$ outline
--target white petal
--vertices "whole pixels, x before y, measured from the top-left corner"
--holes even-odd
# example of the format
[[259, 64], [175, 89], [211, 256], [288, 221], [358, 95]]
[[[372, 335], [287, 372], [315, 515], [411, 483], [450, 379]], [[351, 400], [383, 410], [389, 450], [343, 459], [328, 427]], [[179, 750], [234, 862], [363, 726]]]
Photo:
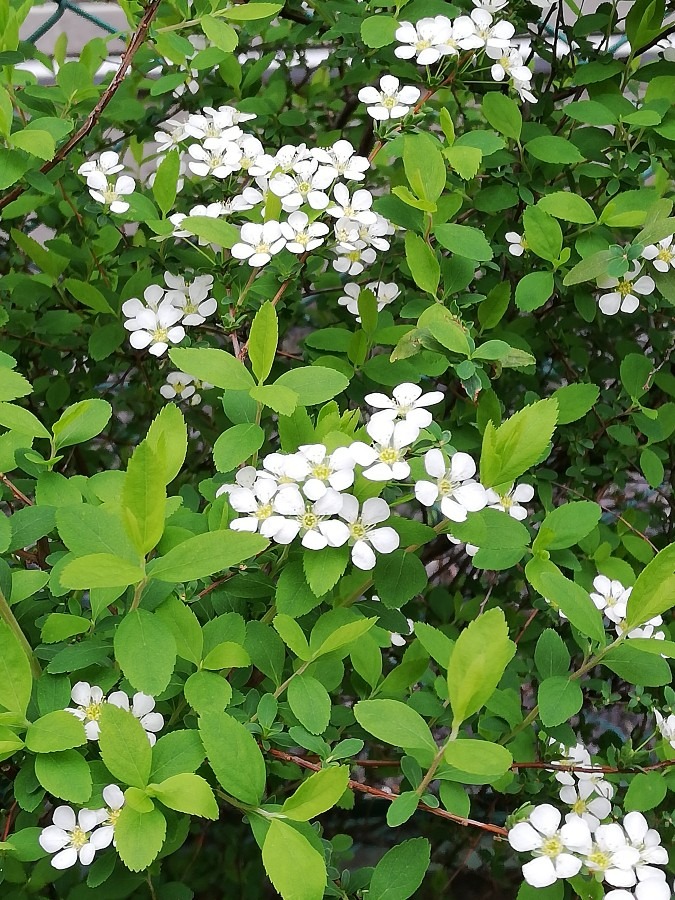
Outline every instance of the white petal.
[[55, 809], [52, 818], [53, 824], [64, 831], [71, 831], [76, 827], [77, 821], [74, 810], [70, 806], [61, 805]]
[[555, 869], [558, 877], [564, 879], [574, 877], [580, 871], [582, 863], [581, 859], [570, 854], [563, 853], [558, 855], [555, 861]]
[[417, 501], [426, 506], [431, 506], [438, 499], [439, 491], [437, 485], [427, 481], [420, 481], [415, 484], [415, 494]]
[[522, 868], [522, 873], [525, 880], [528, 884], [536, 888], [543, 888], [554, 884], [557, 880], [557, 874], [553, 863], [550, 858], [543, 856], [535, 859], [525, 864]]
[[78, 825], [83, 831], [88, 832], [95, 828], [99, 821], [96, 810], [82, 809], [78, 814]]
[[424, 459], [425, 468], [428, 474], [435, 478], [441, 478], [445, 476], [446, 472], [446, 462], [440, 449], [434, 448], [426, 452]]
[[534, 809], [529, 818], [530, 823], [541, 833], [547, 836], [552, 836], [559, 828], [562, 816], [559, 810], [549, 804], [541, 804]]
[[354, 545], [352, 549], [352, 561], [357, 568], [368, 572], [374, 568], [376, 561], [375, 554], [369, 545], [365, 541], [359, 540]]
[[635, 811], [627, 813], [623, 820], [623, 827], [632, 843], [637, 844], [643, 843], [649, 829], [649, 826], [646, 819], [642, 813]]
[[118, 810], [123, 806], [125, 801], [124, 794], [120, 788], [116, 785], [112, 784], [106, 786], [103, 790], [102, 794], [104, 801], [108, 807], [114, 810]]
[[328, 544], [327, 538], [317, 530], [311, 529], [303, 537], [301, 542], [304, 547], [311, 550], [320, 550], [325, 548]]
[[450, 467], [451, 480], [456, 481], [461, 481], [473, 478], [476, 471], [476, 464], [472, 457], [468, 454], [461, 452], [457, 452], [452, 457]]
[[77, 850], [73, 847], [69, 847], [56, 854], [51, 861], [51, 865], [55, 868], [61, 870], [69, 868], [76, 864], [78, 859], [78, 855]]
[[390, 515], [390, 509], [387, 503], [381, 498], [369, 498], [364, 503], [362, 508], [361, 519], [365, 525], [369, 525], [378, 524], [387, 520]]
[[123, 691], [117, 691], [110, 694], [106, 702], [128, 711], [130, 708], [130, 703], [128, 695]]
[[155, 706], [155, 701], [153, 697], [142, 692], [138, 692], [134, 694], [132, 702], [132, 713], [136, 718], [140, 718], [151, 712]]
[[508, 831], [508, 840], [512, 848], [519, 852], [526, 852], [535, 850], [542, 846], [543, 841], [541, 835], [527, 822], [520, 822]]
[[93, 832], [90, 839], [90, 844], [97, 850], [102, 850], [108, 847], [112, 843], [114, 835], [114, 830], [113, 826], [102, 826]]
[[400, 538], [397, 532], [392, 527], [384, 527], [372, 530], [368, 534], [368, 539], [375, 549], [382, 553], [390, 553], [397, 549], [400, 542]]
[[153, 712], [145, 715], [140, 718], [141, 723], [146, 732], [158, 732], [164, 727], [164, 717], [159, 713]]
[[330, 547], [335, 547], [343, 546], [349, 540], [349, 529], [344, 523], [336, 520], [332, 520], [327, 522], [323, 522], [319, 524], [319, 529], [326, 538]]
[[90, 841], [80, 848], [79, 853], [79, 859], [81, 864], [86, 866], [92, 863], [95, 856], [96, 848]]
[[54, 825], [50, 825], [43, 829], [38, 838], [40, 846], [48, 853], [54, 853], [60, 850], [70, 842], [70, 834], [61, 828]]

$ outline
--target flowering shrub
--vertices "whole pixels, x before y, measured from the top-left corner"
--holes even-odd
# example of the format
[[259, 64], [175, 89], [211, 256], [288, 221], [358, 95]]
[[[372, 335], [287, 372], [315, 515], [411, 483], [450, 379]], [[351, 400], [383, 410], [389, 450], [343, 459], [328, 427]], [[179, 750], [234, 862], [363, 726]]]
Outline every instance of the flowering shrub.
[[[675, 49], [664, 0], [635, 0], [622, 20], [610, 3], [585, 16], [574, 4], [497, 0], [211, 4], [206, 0], [153, 0], [144, 8], [125, 2], [131, 36], [113, 77], [96, 75], [109, 50], [99, 37], [71, 59], [64, 39], [49, 60], [17, 36], [30, 5], [0, 4], [0, 293], [0, 552], [0, 878], [3, 897], [138, 897], [281, 896], [286, 900], [494, 896], [533, 900], [669, 900], [675, 748], [673, 479], [675, 266], [673, 200]], [[39, 83], [27, 59], [49, 67], [49, 84]]]

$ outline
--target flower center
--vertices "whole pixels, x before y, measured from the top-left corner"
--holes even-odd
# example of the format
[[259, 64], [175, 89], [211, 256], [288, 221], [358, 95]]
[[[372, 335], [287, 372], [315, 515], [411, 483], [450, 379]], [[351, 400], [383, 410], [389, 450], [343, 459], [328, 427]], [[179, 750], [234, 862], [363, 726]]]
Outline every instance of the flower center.
[[580, 816], [587, 811], [587, 802], [580, 798], [573, 804], [571, 808], [573, 813]]
[[301, 517], [301, 523], [302, 527], [308, 530], [313, 530], [319, 522], [319, 517], [311, 511], [306, 511]]
[[310, 239], [309, 235], [305, 232], [300, 232], [295, 235], [294, 240], [302, 246], [306, 246]]
[[350, 524], [349, 528], [351, 537], [357, 540], [363, 539], [366, 535], [367, 531], [366, 527], [359, 521], [354, 523]]
[[400, 460], [400, 455], [399, 451], [394, 448], [386, 447], [381, 450], [378, 457], [380, 461], [386, 464], [392, 464]]
[[542, 855], [552, 858], [556, 857], [565, 850], [561, 840], [558, 835], [554, 835], [547, 838], [543, 843], [540, 851]]
[[348, 252], [347, 256], [350, 261], [355, 263], [360, 261], [361, 255], [359, 248]]
[[418, 53], [432, 46], [432, 42], [427, 39], [420, 39], [415, 44], [415, 48]]
[[114, 188], [109, 185], [103, 192], [105, 203], [109, 205], [118, 199], [118, 195]]
[[188, 386], [181, 381], [177, 381], [174, 385], [173, 387], [174, 391], [178, 394], [182, 394], [185, 389]]
[[70, 842], [73, 847], [78, 850], [82, 848], [88, 841], [88, 834], [78, 826], [76, 826], [71, 833]]
[[269, 254], [269, 245], [263, 242], [262, 242], [254, 246], [256, 254]]
[[317, 465], [312, 468], [312, 475], [319, 480], [324, 481], [328, 479], [331, 474], [331, 470], [330, 467], [323, 463], [318, 465]]
[[166, 343], [168, 339], [168, 331], [165, 327], [158, 326], [152, 333], [152, 338], [155, 343]]
[[108, 818], [107, 823], [114, 827], [120, 815], [121, 809], [108, 809]]
[[617, 291], [624, 297], [631, 293], [633, 287], [632, 282], [625, 280], [620, 280], [617, 285]]
[[189, 299], [186, 304], [183, 308], [183, 315], [189, 315], [194, 314], [198, 312], [198, 306]]
[[385, 109], [390, 110], [394, 108], [397, 104], [397, 96], [388, 95], [382, 97], [381, 104]]
[[87, 706], [83, 708], [85, 716], [88, 721], [98, 721], [100, 717], [102, 706], [103, 704], [100, 702], [90, 702]]
[[273, 512], [273, 508], [271, 503], [267, 503], [258, 507], [258, 509], [256, 513], [256, 517], [260, 520], [264, 520], [270, 517]]
[[611, 858], [609, 854], [596, 847], [596, 848], [587, 859], [587, 862], [591, 864], [593, 868], [604, 871], [611, 866]]
[[500, 495], [500, 502], [502, 506], [503, 506], [505, 510], [510, 509], [513, 505], [513, 499], [508, 495]]
[[306, 181], [302, 181], [297, 184], [297, 189], [302, 195], [306, 195], [310, 191], [311, 187], [310, 183]]
[[675, 259], [675, 254], [669, 250], [665, 248], [661, 248], [657, 255], [657, 259], [669, 263]]
[[449, 478], [445, 477], [439, 480], [438, 485], [439, 493], [443, 496], [447, 496], [452, 494], [454, 489], [454, 484]]

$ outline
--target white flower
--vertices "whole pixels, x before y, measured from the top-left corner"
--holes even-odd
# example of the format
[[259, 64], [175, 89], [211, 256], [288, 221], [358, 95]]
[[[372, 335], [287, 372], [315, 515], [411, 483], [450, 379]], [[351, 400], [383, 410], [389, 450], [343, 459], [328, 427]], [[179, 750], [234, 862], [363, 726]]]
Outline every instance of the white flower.
[[590, 593], [590, 598], [598, 609], [604, 612], [605, 616], [612, 622], [619, 623], [625, 619], [628, 600], [632, 591], [632, 587], [626, 588], [617, 580], [611, 580], [603, 575], [598, 575], [593, 582], [594, 591]]
[[657, 830], [649, 828], [646, 818], [640, 812], [634, 811], [628, 813], [623, 820], [623, 827], [628, 837], [630, 844], [639, 854], [639, 861], [636, 866], [636, 873], [638, 880], [642, 882], [661, 878], [663, 871], [653, 867], [667, 865], [669, 860], [668, 851], [661, 844], [661, 838]]
[[356, 151], [352, 144], [348, 140], [340, 139], [331, 148], [315, 148], [311, 150], [312, 155], [321, 163], [328, 167], [331, 171], [333, 179], [342, 178], [349, 180], [359, 181], [363, 180], [365, 171], [369, 169], [370, 164], [367, 158], [355, 155]]
[[365, 402], [381, 411], [371, 416], [371, 422], [377, 420], [392, 420], [400, 418], [414, 425], [419, 429], [425, 428], [432, 423], [432, 415], [425, 407], [438, 404], [444, 399], [443, 392], [435, 391], [423, 394], [421, 386], [411, 383], [403, 383], [392, 389], [393, 399], [382, 393], [373, 393], [365, 395]]
[[[365, 285], [365, 289], [371, 291], [374, 295], [377, 302], [377, 309], [379, 313], [383, 309], [400, 295], [400, 290], [394, 282], [387, 283], [379, 281], [377, 282], [371, 282]], [[358, 300], [362, 287], [354, 282], [348, 282], [343, 288], [345, 295], [338, 298], [338, 304], [346, 307], [349, 312], [356, 316], [356, 321], [360, 323], [361, 319], [358, 313]]]
[[153, 697], [141, 692], [135, 693], [130, 701], [128, 695], [123, 691], [115, 691], [108, 696], [107, 702], [122, 709], [129, 711], [139, 720], [147, 735], [150, 745], [154, 746], [157, 740], [156, 735], [164, 726], [164, 719], [162, 715], [154, 711], [155, 701]]
[[324, 237], [328, 234], [330, 229], [326, 224], [318, 222], [310, 223], [308, 215], [300, 211], [294, 211], [289, 216], [287, 222], [281, 224], [282, 233], [288, 242], [286, 247], [290, 252], [300, 254], [316, 249], [324, 243]]
[[340, 515], [348, 524], [350, 542], [352, 546], [351, 556], [353, 564], [359, 569], [368, 571], [375, 567], [376, 559], [375, 552], [386, 554], [390, 553], [398, 548], [400, 541], [398, 533], [391, 527], [376, 527], [390, 517], [389, 505], [382, 498], [369, 498], [363, 504], [360, 514], [358, 500], [351, 494], [342, 495], [343, 504]]
[[347, 186], [338, 182], [333, 189], [333, 195], [334, 203], [325, 210], [330, 215], [337, 219], [345, 218], [365, 225], [376, 224], [377, 216], [371, 209], [373, 201], [373, 196], [368, 190], [362, 189], [356, 190], [351, 198]]
[[370, 480], [377, 481], [403, 480], [410, 475], [410, 466], [405, 460], [406, 450], [419, 436], [419, 428], [409, 421], [378, 420], [372, 419], [365, 428], [373, 441], [372, 445], [358, 441], [351, 444], [349, 449], [356, 462], [364, 467], [363, 476]]
[[632, 891], [622, 889], [612, 890], [606, 894], [604, 900], [671, 900], [672, 895], [669, 887], [665, 879], [655, 878], [638, 883]]
[[[413, 633], [414, 625], [414, 621], [407, 617], [408, 631], [406, 635], [394, 632], [390, 632], [390, 641], [392, 645], [401, 647], [407, 645], [407, 638]], [[372, 599], [376, 599], [374, 596]]]
[[631, 887], [636, 884], [637, 880], [635, 869], [640, 859], [640, 854], [636, 849], [629, 845], [627, 837], [621, 826], [617, 822], [600, 826], [595, 830], [593, 847], [586, 855], [584, 862], [591, 873], [596, 873], [603, 878], [606, 882], [614, 887]]
[[237, 483], [236, 487], [224, 486], [218, 489], [217, 495], [227, 492], [230, 506], [237, 512], [248, 514], [233, 520], [230, 524], [230, 528], [237, 531], [255, 532], [259, 530], [264, 536], [268, 536], [266, 522], [273, 514], [272, 498], [276, 494], [278, 487], [276, 480], [271, 478], [256, 478], [256, 473], [253, 468], [251, 477], [251, 467], [246, 467], [235, 475]]
[[286, 486], [277, 493], [273, 501], [274, 513], [266, 522], [266, 535], [272, 537], [277, 543], [288, 544], [301, 534], [301, 544], [308, 549], [319, 550], [328, 546], [335, 547], [342, 546], [349, 539], [349, 530], [345, 524], [331, 517], [341, 512], [343, 496], [329, 487], [315, 503], [307, 502], [296, 486]]
[[508, 5], [509, 0], [473, 0], [473, 4], [478, 8], [485, 10], [491, 13], [498, 12], [506, 8]]
[[159, 145], [158, 149], [160, 153], [168, 151], [174, 148], [186, 138], [188, 133], [186, 127], [187, 123], [181, 122], [174, 119], [169, 119], [159, 127], [161, 130], [155, 131], [154, 138]]
[[470, 16], [461, 16], [454, 20], [453, 27], [453, 33], [459, 47], [465, 50], [486, 48], [488, 50], [505, 49], [509, 47], [511, 39], [515, 32], [515, 26], [507, 21], [501, 21], [494, 24], [492, 14], [484, 9], [474, 9]]
[[266, 170], [259, 164], [261, 159], [265, 155], [262, 143], [256, 138], [252, 136], [244, 136], [236, 141], [241, 150], [241, 157], [239, 161], [239, 169], [244, 172], [253, 176], [264, 175]]
[[177, 324], [180, 320], [182, 315], [181, 310], [165, 299], [159, 305], [156, 310], [150, 308], [140, 311], [134, 318], [125, 320], [124, 327], [131, 332], [130, 337], [130, 344], [136, 349], [144, 349], [149, 346], [149, 352], [155, 356], [162, 356], [170, 343], [179, 343], [185, 336], [185, 330], [182, 326]]
[[500, 82], [507, 78], [512, 78], [524, 82], [529, 82], [532, 77], [531, 71], [524, 65], [522, 54], [516, 49], [512, 47], [503, 48], [499, 47], [489, 47], [486, 52], [488, 57], [497, 61], [491, 66], [491, 73], [492, 77], [495, 81]]
[[89, 192], [93, 199], [109, 207], [110, 211], [114, 213], [123, 213], [129, 209], [129, 203], [121, 198], [133, 193], [135, 189], [135, 182], [133, 178], [125, 175], [118, 177], [114, 185], [108, 181], [103, 173], [95, 171], [88, 176], [87, 181]]
[[156, 311], [161, 303], [165, 298], [165, 290], [159, 285], [149, 285], [144, 291], [143, 297], [145, 302], [137, 298], [131, 298], [123, 303], [122, 307], [122, 311], [126, 318], [130, 319], [134, 319], [148, 308]]
[[[625, 636], [630, 639], [635, 638], [661, 640], [665, 640], [665, 635], [663, 631], [656, 631], [654, 630], [663, 624], [663, 618], [659, 615], [649, 620], [639, 627], [633, 629]], [[615, 624], [615, 630], [618, 637], [624, 634], [626, 622], [623, 620]]]
[[671, 714], [666, 718], [658, 711], [654, 711], [657, 727], [661, 734], [664, 740], [668, 741], [675, 750], [675, 715]]
[[576, 817], [580, 817], [588, 826], [591, 832], [595, 831], [602, 820], [608, 817], [612, 809], [611, 801], [606, 797], [598, 794], [596, 787], [591, 781], [579, 781], [577, 785], [562, 786], [559, 795], [561, 801], [571, 807], [571, 812], [566, 815], [566, 822], [572, 821]]
[[233, 125], [231, 118], [228, 114], [223, 114], [212, 108], [206, 108], [203, 113], [190, 115], [186, 124], [186, 131], [188, 135], [202, 141], [206, 149], [211, 149], [220, 141], [234, 141], [240, 139], [243, 135], [242, 130]]
[[186, 91], [190, 94], [196, 94], [199, 89], [199, 84], [198, 79], [199, 75], [199, 71], [195, 69], [184, 69], [185, 73], [185, 81], [177, 86], [172, 92], [172, 96], [177, 99], [181, 97]]
[[376, 214], [376, 221], [371, 223], [366, 224], [357, 222], [357, 233], [360, 240], [382, 251], [390, 249], [390, 242], [384, 239], [384, 235], [390, 235], [394, 233], [394, 229], [390, 222], [380, 215]]
[[114, 846], [114, 830], [120, 811], [124, 805], [125, 801], [124, 793], [116, 784], [109, 784], [103, 789], [102, 793], [106, 808], [97, 811], [100, 815], [101, 826], [94, 832], [96, 849], [103, 849], [112, 843]]
[[582, 862], [576, 853], [590, 851], [592, 839], [587, 824], [580, 819], [567, 823], [560, 828], [562, 814], [550, 804], [542, 804], [533, 810], [527, 822], [519, 822], [508, 833], [509, 844], [518, 852], [532, 852], [535, 858], [522, 867], [523, 875], [528, 884], [539, 889], [554, 884], [558, 879], [571, 878], [580, 871]]
[[332, 454], [328, 454], [327, 448], [323, 444], [301, 445], [297, 453], [307, 460], [309, 471], [307, 479], [302, 486], [303, 493], [311, 500], [317, 500], [325, 494], [329, 488], [339, 492], [347, 489], [353, 484], [355, 462], [348, 448], [344, 447], [337, 448]]
[[399, 87], [399, 79], [390, 75], [385, 75], [380, 80], [380, 91], [371, 86], [362, 88], [358, 94], [358, 99], [367, 105], [368, 115], [377, 120], [397, 119], [405, 116], [420, 97], [420, 90], [411, 86]]
[[105, 177], [115, 174], [123, 170], [124, 166], [119, 163], [119, 155], [113, 151], [103, 151], [96, 160], [88, 160], [81, 164], [78, 170], [78, 174], [85, 176], [88, 180], [91, 175], [95, 173], [101, 174]]
[[365, 241], [359, 240], [355, 240], [352, 244], [344, 245], [339, 245], [334, 249], [337, 257], [333, 262], [333, 268], [338, 272], [352, 276], [360, 275], [366, 266], [372, 265], [376, 258], [376, 254], [374, 250], [367, 245]]
[[305, 143], [298, 145], [285, 145], [280, 148], [272, 159], [274, 165], [270, 171], [276, 169], [287, 173], [297, 170], [298, 164], [310, 159], [312, 156]]
[[518, 520], [524, 520], [527, 516], [527, 510], [519, 504], [530, 502], [534, 496], [534, 488], [526, 484], [520, 484], [512, 488], [509, 492], [501, 495], [491, 489], [487, 489], [488, 500], [488, 504], [490, 508], [506, 511], [512, 517]]
[[189, 285], [182, 276], [175, 276], [170, 273], [165, 272], [165, 281], [169, 288], [166, 297], [182, 314], [182, 324], [189, 326], [200, 325], [217, 310], [217, 301], [208, 295], [213, 284], [213, 277], [209, 275], [197, 276]]
[[167, 375], [166, 383], [160, 387], [160, 392], [161, 396], [168, 400], [172, 400], [176, 398], [183, 401], [189, 401], [191, 406], [197, 406], [201, 401], [202, 397], [198, 391], [211, 389], [213, 385], [195, 379], [191, 376], [181, 372], [172, 372]]
[[261, 224], [247, 223], [242, 226], [240, 233], [241, 240], [232, 247], [231, 252], [234, 259], [247, 260], [249, 265], [253, 267], [260, 267], [268, 263], [274, 255], [280, 252], [286, 246], [286, 239], [283, 235], [279, 222], [271, 220]]
[[664, 273], [668, 271], [670, 267], [675, 268], [675, 250], [672, 246], [674, 236], [672, 235], [663, 239], [656, 244], [649, 245], [645, 247], [642, 253], [642, 257], [647, 260], [651, 261], [656, 270]]
[[531, 72], [530, 77], [524, 80], [514, 77], [511, 80], [511, 84], [513, 88], [520, 96], [521, 100], [530, 102], [531, 103], [538, 103], [537, 98], [531, 91]]
[[214, 145], [209, 148], [196, 144], [189, 146], [188, 152], [192, 159], [188, 164], [189, 169], [195, 174], [201, 177], [212, 176], [219, 179], [224, 179], [237, 170], [242, 154], [240, 149], [234, 142], [223, 139], [214, 142]]
[[73, 687], [71, 693], [71, 699], [77, 706], [66, 708], [66, 711], [74, 715], [84, 723], [85, 733], [88, 740], [97, 740], [100, 733], [99, 720], [102, 706], [105, 701], [103, 691], [99, 686], [91, 685], [86, 682], [78, 682]]
[[313, 210], [323, 210], [328, 206], [329, 198], [325, 190], [331, 185], [333, 178], [331, 168], [324, 166], [320, 166], [316, 158], [311, 158], [297, 163], [294, 167], [293, 173], [279, 173], [270, 178], [269, 189], [277, 196], [281, 198], [281, 204], [284, 211], [290, 212], [297, 209], [306, 202]]
[[456, 522], [464, 522], [469, 512], [479, 511], [485, 507], [487, 500], [487, 492], [474, 478], [476, 467], [474, 460], [467, 453], [459, 452], [453, 454], [449, 468], [441, 451], [434, 447], [425, 454], [424, 460], [427, 473], [434, 478], [435, 482], [423, 480], [415, 483], [415, 495], [418, 501], [427, 507], [432, 505], [441, 497], [441, 512], [450, 520]]
[[405, 21], [401, 22], [395, 34], [396, 40], [402, 44], [393, 51], [398, 58], [409, 59], [415, 56], [419, 64], [424, 66], [434, 64], [443, 56], [457, 53], [451, 42], [453, 37], [452, 21], [447, 17], [442, 15], [437, 16], [419, 19], [415, 24]]
[[297, 485], [309, 476], [310, 467], [308, 459], [300, 453], [283, 453], [277, 452], [266, 455], [263, 461], [263, 469], [257, 473], [259, 478], [265, 478], [273, 480], [278, 486], [289, 485]]
[[637, 295], [647, 296], [655, 290], [655, 282], [650, 276], [644, 275], [638, 277], [642, 265], [636, 260], [633, 271], [620, 278], [608, 276], [597, 279], [597, 286], [601, 289], [615, 288], [616, 289], [599, 297], [598, 304], [602, 312], [608, 315], [614, 315], [620, 311], [626, 313], [632, 313], [636, 311], [640, 302]]
[[467, 555], [472, 558], [478, 553], [480, 549], [478, 546], [469, 543], [465, 543], [449, 534], [448, 533], [447, 537], [450, 543], [456, 546], [460, 546], [464, 545], [464, 549]]
[[509, 244], [508, 249], [512, 256], [520, 257], [528, 248], [524, 237], [513, 231], [511, 231], [506, 233], [505, 237]]
[[100, 821], [99, 810], [81, 809], [77, 816], [71, 807], [63, 805], [54, 810], [52, 818], [53, 824], [42, 829], [38, 839], [40, 845], [46, 852], [54, 854], [50, 864], [55, 868], [61, 870], [74, 866], [78, 861], [83, 865], [89, 865], [93, 860], [97, 849], [102, 849], [107, 844], [99, 842], [99, 837], [94, 830]]

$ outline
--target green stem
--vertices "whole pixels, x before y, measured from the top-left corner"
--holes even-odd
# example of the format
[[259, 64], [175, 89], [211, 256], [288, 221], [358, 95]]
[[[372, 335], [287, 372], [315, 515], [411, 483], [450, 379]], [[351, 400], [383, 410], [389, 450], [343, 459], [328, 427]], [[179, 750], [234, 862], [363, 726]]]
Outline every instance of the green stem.
[[147, 583], [147, 578], [144, 578], [136, 585], [132, 602], [128, 612], [130, 612], [135, 610], [139, 607], [143, 591]]
[[450, 743], [456, 740], [459, 732], [459, 725], [455, 725], [452, 730], [447, 740], [439, 749], [424, 777], [416, 789], [415, 793], [421, 798], [426, 790], [428, 786], [433, 779], [436, 771], [443, 760], [445, 752]]
[[37, 679], [42, 673], [41, 666], [34, 655], [33, 650], [11, 609], [3, 593], [0, 590], [0, 617], [8, 626], [15, 636], [29, 661], [33, 677]]

